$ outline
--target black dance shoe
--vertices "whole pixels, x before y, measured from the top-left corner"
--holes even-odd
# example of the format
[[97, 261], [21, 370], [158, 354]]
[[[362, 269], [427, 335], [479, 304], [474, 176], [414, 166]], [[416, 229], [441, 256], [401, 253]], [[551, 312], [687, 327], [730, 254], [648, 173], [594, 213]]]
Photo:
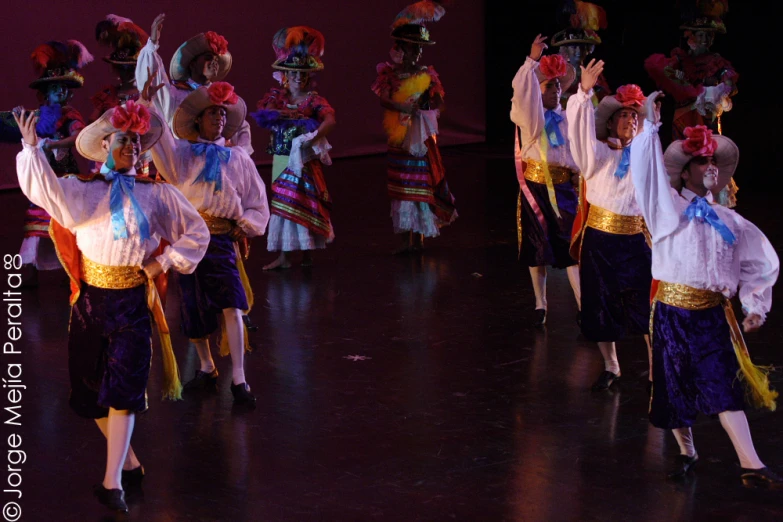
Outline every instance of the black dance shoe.
[[698, 455], [691, 456], [683, 455], [678, 455], [675, 459], [675, 463], [674, 465], [667, 474], [667, 478], [673, 479], [680, 478], [686, 475], [693, 467], [698, 460]]
[[620, 379], [620, 376], [612, 372], [608, 371], [603, 371], [599, 377], [596, 381], [592, 386], [592, 391], [603, 391], [607, 390], [616, 382]]
[[125, 513], [128, 513], [128, 507], [125, 501], [125, 494], [123, 490], [119, 489], [107, 489], [101, 484], [94, 486], [94, 492], [100, 503], [114, 511]]
[[546, 322], [546, 309], [535, 309], [534, 314], [534, 320], [533, 322], [535, 326], [543, 326]]
[[234, 399], [234, 404], [238, 405], [247, 404], [254, 404], [256, 400], [255, 396], [250, 392], [250, 386], [246, 383], [241, 383], [239, 384], [232, 384], [230, 388]]
[[742, 468], [741, 478], [743, 485], [747, 488], [751, 488], [775, 490], [783, 490], [783, 479], [773, 471], [766, 467], [759, 469], [750, 469]]
[[576, 322], [579, 328], [581, 328], [582, 323], [581, 316], [581, 311], [578, 311], [576, 315]]
[[257, 331], [259, 329], [257, 325], [253, 324], [249, 316], [250, 315], [242, 315], [244, 324], [248, 331], [253, 332]]
[[194, 378], [186, 383], [183, 388], [185, 390], [206, 390], [210, 389], [213, 390], [217, 388], [217, 382], [218, 372], [216, 368], [209, 373], [198, 370], [195, 373]]
[[139, 467], [129, 470], [122, 470], [121, 477], [121, 482], [124, 489], [136, 488], [140, 487], [144, 477], [145, 473], [143, 466], [140, 465]]

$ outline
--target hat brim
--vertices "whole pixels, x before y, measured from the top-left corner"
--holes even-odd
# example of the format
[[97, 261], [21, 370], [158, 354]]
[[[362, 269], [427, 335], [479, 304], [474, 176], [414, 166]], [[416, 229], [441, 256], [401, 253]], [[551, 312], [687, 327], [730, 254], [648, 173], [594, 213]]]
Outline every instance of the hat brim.
[[122, 61], [118, 60], [114, 60], [109, 57], [102, 57], [103, 61], [104, 61], [111, 64], [120, 65], [132, 65], [136, 66], [137, 62], [136, 60], [128, 60]]
[[[713, 139], [718, 143], [714, 155], [718, 169], [718, 184], [711, 191], [718, 194], [729, 182], [736, 170], [739, 158], [739, 151], [737, 145], [727, 137], [720, 135], [714, 135]], [[682, 146], [684, 140], [678, 140], [671, 143], [667, 148], [664, 154], [664, 165], [672, 187], [678, 190], [682, 187], [681, 173], [684, 168], [695, 157], [683, 151]]]
[[[115, 108], [111, 108], [103, 113], [97, 120], [84, 128], [78, 135], [76, 139], [76, 148], [80, 155], [89, 160], [104, 163], [107, 159], [108, 153], [102, 148], [101, 143], [107, 136], [118, 131], [110, 122]], [[163, 123], [159, 117], [150, 111], [150, 127], [148, 131], [140, 137], [141, 141], [141, 153], [145, 152], [151, 148], [161, 137], [163, 130]]]
[[698, 26], [690, 24], [684, 24], [679, 27], [680, 30], [698, 31], [711, 32], [722, 34], [726, 34], [726, 30], [725, 26]]
[[[192, 141], [197, 141], [200, 135], [195, 119], [208, 107], [216, 105], [210, 98], [206, 88], [199, 88], [188, 95], [176, 110], [172, 123], [173, 131], [176, 137]], [[227, 110], [226, 123], [222, 135], [226, 139], [231, 138], [241, 126], [245, 119], [247, 110], [244, 100], [240, 97], [235, 105], [220, 105]]]
[[[171, 79], [175, 81], [186, 81], [190, 76], [189, 65], [195, 58], [202, 54], [209, 52], [213, 52], [208, 43], [205, 35], [202, 33], [189, 39], [178, 48], [172, 57], [170, 64], [169, 74]], [[219, 66], [217, 75], [212, 81], [221, 81], [226, 77], [232, 66], [232, 55], [227, 50], [226, 54], [218, 55]]]
[[423, 45], [435, 45], [437, 42], [430, 40], [425, 40], [410, 38], [391, 35], [392, 39], [406, 42], [418, 44]]
[[[565, 93], [573, 83], [576, 77], [576, 72], [573, 66], [566, 64], [566, 72], [564, 75], [557, 77], [560, 81], [561, 91]], [[550, 80], [543, 75], [540, 70], [540, 66], [535, 68], [535, 73], [539, 82], [542, 83]]]
[[313, 72], [320, 71], [324, 69], [324, 65], [322, 63], [315, 67], [290, 66], [275, 62], [272, 64], [272, 68], [277, 70], [286, 71], [292, 71]]
[[607, 123], [614, 113], [619, 110], [628, 108], [635, 110], [638, 114], [638, 120], [637, 135], [642, 131], [646, 110], [645, 105], [638, 107], [633, 106], [627, 107], [622, 104], [612, 95], [603, 98], [599, 103], [595, 110], [595, 131], [597, 140], [604, 140], [608, 139], [609, 135]]
[[56, 77], [40, 78], [30, 83], [28, 87], [35, 89], [40, 89], [42, 86], [53, 83], [60, 83], [64, 84], [70, 88], [79, 88], [83, 87], [83, 82], [76, 80], [71, 76], [60, 76]]

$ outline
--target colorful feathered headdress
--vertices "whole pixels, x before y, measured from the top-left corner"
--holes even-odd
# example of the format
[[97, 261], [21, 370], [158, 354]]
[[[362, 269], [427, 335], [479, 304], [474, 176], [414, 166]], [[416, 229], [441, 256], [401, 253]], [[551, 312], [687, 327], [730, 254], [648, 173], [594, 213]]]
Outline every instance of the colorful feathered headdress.
[[560, 10], [560, 17], [564, 18], [563, 23], [570, 27], [560, 31], [552, 37], [552, 46], [587, 44], [592, 45], [599, 45], [601, 41], [597, 31], [608, 28], [606, 11], [598, 5], [580, 0], [564, 0]]
[[723, 16], [728, 12], [728, 0], [679, 0], [678, 5], [680, 12], [682, 23], [680, 29], [692, 31], [711, 31], [726, 34], [726, 27], [722, 20]]
[[110, 13], [106, 18], [98, 23], [95, 30], [96, 40], [103, 45], [113, 49], [110, 55], [102, 59], [106, 62], [121, 65], [135, 65], [138, 55], [148, 38], [147, 33], [140, 27], [128, 19]]
[[84, 78], [78, 71], [83, 67], [93, 61], [93, 57], [81, 42], [75, 40], [68, 40], [64, 42], [52, 41], [40, 45], [31, 53], [31, 59], [35, 70], [39, 77], [29, 85], [33, 89], [45, 89], [50, 83], [62, 83], [72, 88], [82, 87], [84, 83]]
[[281, 29], [273, 36], [273, 47], [277, 60], [271, 65], [274, 69], [286, 71], [318, 71], [324, 68], [321, 58], [324, 52], [325, 39], [322, 33], [315, 29], [307, 26], [296, 26]]
[[391, 26], [392, 30], [391, 37], [397, 40], [420, 44], [421, 45], [431, 45], [436, 43], [430, 39], [429, 33], [424, 23], [439, 21], [445, 14], [444, 2], [432, 0], [422, 0], [409, 5], [400, 12], [395, 18]]

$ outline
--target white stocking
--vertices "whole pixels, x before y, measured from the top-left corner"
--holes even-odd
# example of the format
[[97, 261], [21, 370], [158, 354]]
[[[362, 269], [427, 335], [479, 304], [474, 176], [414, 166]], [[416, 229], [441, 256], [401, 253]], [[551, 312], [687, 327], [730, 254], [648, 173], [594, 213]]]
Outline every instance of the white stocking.
[[240, 384], [245, 382], [244, 365], [244, 354], [245, 350], [244, 329], [241, 310], [234, 308], [229, 309], [224, 309], [223, 313], [226, 325], [226, 330], [232, 363], [232, 380], [234, 384]]
[[116, 410], [110, 407], [107, 425], [107, 457], [106, 470], [103, 485], [106, 489], [122, 489], [121, 482], [121, 473], [128, 451], [135, 422], [135, 414], [131, 413], [127, 410]]
[[620, 365], [617, 357], [616, 346], [615, 342], [597, 342], [599, 349], [604, 359], [605, 366], [605, 370], [613, 373], [619, 376], [620, 374]]
[[685, 456], [692, 457], [697, 455], [694, 444], [692, 431], [690, 427], [678, 428], [672, 430], [676, 440], [680, 448], [680, 454]]
[[567, 275], [574, 294], [577, 303], [578, 308], [581, 312], [581, 289], [580, 284], [579, 265], [574, 265], [566, 268]]
[[529, 267], [536, 303], [535, 308], [547, 310], [546, 287], [546, 283], [547, 271], [545, 266], [539, 266], [535, 267]]
[[[123, 464], [123, 470], [131, 470], [137, 468], [141, 465], [131, 445], [129, 445], [127, 455], [124, 463]], [[95, 422], [106, 439], [108, 439], [108, 417], [97, 419], [95, 419]]]
[[200, 360], [200, 370], [206, 373], [210, 373], [216, 368], [211, 354], [208, 337], [201, 339], [190, 339], [190, 341], [195, 347]]
[[755, 450], [749, 429], [746, 414], [742, 411], [725, 411], [719, 414], [719, 418], [722, 425], [729, 436], [737, 454], [742, 468], [749, 469], [759, 469], [765, 467], [759, 458]]

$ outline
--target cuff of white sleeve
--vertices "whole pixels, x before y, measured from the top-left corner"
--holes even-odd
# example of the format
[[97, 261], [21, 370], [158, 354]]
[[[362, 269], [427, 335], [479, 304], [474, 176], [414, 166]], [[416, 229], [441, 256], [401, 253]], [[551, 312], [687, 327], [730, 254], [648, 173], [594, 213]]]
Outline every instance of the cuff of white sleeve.
[[749, 307], [743, 304], [742, 309], [743, 312], [746, 317], [750, 315], [756, 314], [756, 315], [760, 316], [762, 323], [766, 321], [766, 316], [767, 312], [763, 308], [759, 307]]
[[147, 48], [152, 50], [153, 51], [157, 51], [159, 48], [159, 44], [154, 43], [149, 37], [145, 46]]
[[592, 97], [594, 92], [592, 88], [586, 93], [582, 88], [580, 84], [577, 89], [576, 96], [578, 101], [583, 104], [588, 102], [592, 104]]
[[169, 250], [168, 246], [164, 251], [164, 253], [156, 257], [156, 261], [160, 263], [163, 273], [168, 272], [173, 263], [169, 255]]

